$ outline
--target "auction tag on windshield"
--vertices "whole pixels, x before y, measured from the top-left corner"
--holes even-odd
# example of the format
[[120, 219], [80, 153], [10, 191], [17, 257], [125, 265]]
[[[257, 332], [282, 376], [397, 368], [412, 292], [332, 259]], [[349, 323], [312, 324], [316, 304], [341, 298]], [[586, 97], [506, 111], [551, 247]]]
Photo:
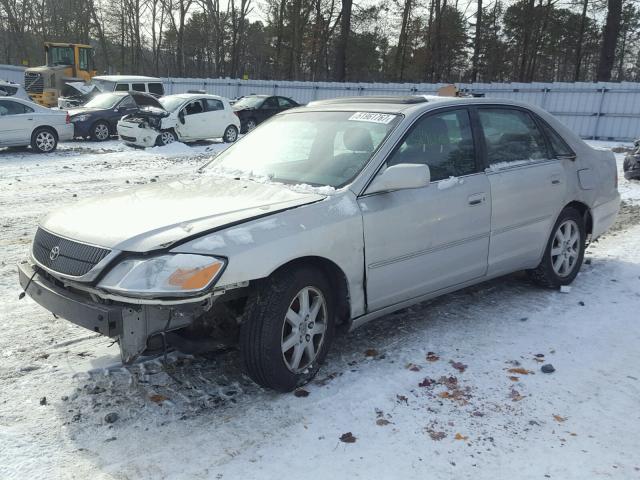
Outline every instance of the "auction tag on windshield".
[[391, 122], [395, 117], [395, 115], [389, 114], [378, 113], [368, 112], [355, 112], [348, 120], [370, 122], [374, 123], [387, 124]]

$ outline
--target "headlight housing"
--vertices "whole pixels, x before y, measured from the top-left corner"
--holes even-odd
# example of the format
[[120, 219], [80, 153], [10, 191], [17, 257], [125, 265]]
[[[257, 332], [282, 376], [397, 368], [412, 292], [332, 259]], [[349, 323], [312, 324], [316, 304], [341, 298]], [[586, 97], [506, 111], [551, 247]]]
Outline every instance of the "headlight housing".
[[222, 273], [226, 264], [226, 259], [216, 257], [192, 254], [166, 254], [147, 258], [131, 258], [123, 260], [107, 273], [105, 277], [99, 282], [98, 287], [111, 292], [127, 296], [156, 297], [171, 297], [192, 296], [201, 292], [213, 285]]
[[88, 120], [90, 117], [90, 115], [86, 114], [79, 114], [81, 115], [77, 115], [70, 118], [71, 122], [82, 122]]

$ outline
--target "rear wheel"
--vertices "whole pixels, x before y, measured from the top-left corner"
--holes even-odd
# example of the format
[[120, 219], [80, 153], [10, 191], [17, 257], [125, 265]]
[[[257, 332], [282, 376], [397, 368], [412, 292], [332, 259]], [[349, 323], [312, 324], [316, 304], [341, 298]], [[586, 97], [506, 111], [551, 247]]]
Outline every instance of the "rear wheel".
[[575, 208], [568, 207], [561, 212], [555, 224], [545, 250], [543, 258], [537, 268], [528, 272], [535, 282], [546, 287], [555, 288], [572, 283], [579, 271], [583, 260], [586, 235], [583, 217]]
[[232, 125], [231, 125], [226, 128], [226, 129], [223, 136], [223, 139], [225, 143], [232, 143], [236, 141], [238, 137], [238, 131], [236, 127]]
[[157, 145], [160, 146], [168, 145], [177, 141], [177, 137], [175, 133], [171, 130], [164, 130], [158, 136], [156, 142]]
[[257, 126], [257, 121], [253, 118], [251, 118], [247, 121], [246, 126], [246, 131], [248, 132], [256, 128]]
[[32, 135], [31, 144], [32, 149], [36, 152], [41, 153], [48, 153], [53, 151], [56, 149], [58, 140], [56, 132], [52, 129], [47, 127], [42, 127], [35, 130]]
[[109, 127], [107, 123], [103, 121], [97, 121], [93, 126], [91, 132], [91, 136], [92, 140], [97, 141], [103, 141], [107, 140], [110, 136], [110, 132]]
[[328, 352], [334, 333], [334, 297], [327, 279], [321, 272], [309, 267], [294, 267], [283, 269], [271, 277], [249, 298], [240, 332], [240, 345], [245, 368], [250, 377], [261, 386], [285, 392], [290, 391], [312, 379], [317, 373]]

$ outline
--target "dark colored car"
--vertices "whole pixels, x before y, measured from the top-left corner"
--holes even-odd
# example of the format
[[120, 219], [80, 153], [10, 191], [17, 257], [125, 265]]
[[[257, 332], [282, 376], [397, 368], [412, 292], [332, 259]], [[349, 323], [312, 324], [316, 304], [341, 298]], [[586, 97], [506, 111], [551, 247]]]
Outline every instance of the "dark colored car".
[[640, 139], [636, 139], [634, 143], [635, 150], [631, 153], [627, 154], [624, 160], [623, 166], [624, 176], [627, 180], [640, 180]]
[[138, 108], [136, 104], [127, 92], [113, 92], [98, 94], [81, 107], [69, 110], [70, 119], [74, 126], [74, 137], [89, 138], [96, 141], [102, 141], [106, 140], [113, 135], [117, 135], [117, 123], [123, 116], [137, 112]]
[[233, 108], [241, 123], [241, 133], [245, 133], [253, 129], [260, 123], [278, 113], [291, 108], [299, 106], [299, 104], [290, 98], [279, 96], [257, 95], [250, 95], [241, 98], [233, 104]]

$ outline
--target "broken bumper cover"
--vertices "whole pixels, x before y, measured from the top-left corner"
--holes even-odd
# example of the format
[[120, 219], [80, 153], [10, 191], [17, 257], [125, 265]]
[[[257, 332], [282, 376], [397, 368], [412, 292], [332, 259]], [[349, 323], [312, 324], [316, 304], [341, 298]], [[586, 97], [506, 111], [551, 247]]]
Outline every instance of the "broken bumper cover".
[[146, 305], [94, 302], [90, 297], [61, 286], [50, 279], [30, 263], [26, 261], [18, 264], [19, 281], [25, 292], [35, 301], [53, 314], [80, 326], [109, 337], [118, 338], [122, 360], [126, 363], [130, 363], [147, 348], [147, 341], [149, 337], [185, 327], [209, 308], [210, 304], [202, 301], [172, 305]]
[[29, 296], [48, 311], [73, 323], [109, 337], [118, 337], [122, 332], [122, 307], [98, 304], [87, 299], [83, 296], [56, 285], [36, 272], [33, 266], [29, 262], [18, 263], [19, 280], [22, 287]]

